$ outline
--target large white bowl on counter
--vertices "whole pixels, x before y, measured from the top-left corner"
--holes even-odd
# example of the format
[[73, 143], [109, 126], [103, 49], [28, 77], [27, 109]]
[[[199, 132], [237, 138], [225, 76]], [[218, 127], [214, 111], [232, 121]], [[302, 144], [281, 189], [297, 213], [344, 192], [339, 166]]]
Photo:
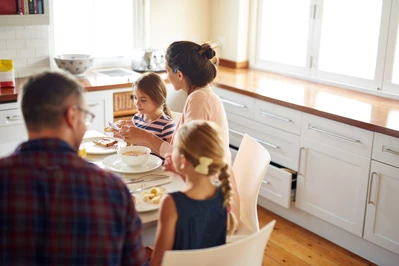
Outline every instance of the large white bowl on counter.
[[58, 55], [54, 56], [54, 59], [56, 63], [59, 68], [69, 72], [74, 75], [78, 77], [83, 77], [86, 73], [93, 65], [94, 61], [94, 57], [90, 55], [86, 54], [61, 54], [63, 55]]

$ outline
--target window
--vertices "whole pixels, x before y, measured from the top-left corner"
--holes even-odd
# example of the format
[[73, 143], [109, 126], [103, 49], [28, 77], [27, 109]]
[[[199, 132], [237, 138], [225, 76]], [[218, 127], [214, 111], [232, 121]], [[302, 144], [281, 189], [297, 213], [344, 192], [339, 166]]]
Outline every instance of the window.
[[82, 53], [94, 55], [97, 61], [102, 59], [114, 57], [129, 56], [133, 53], [133, 49], [140, 47], [144, 38], [141, 35], [140, 29], [142, 25], [143, 15], [141, 1], [123, 0], [115, 0], [111, 1], [107, 0], [54, 0], [52, 3], [53, 50], [54, 54]]
[[393, 0], [259, 0], [257, 9], [256, 52], [250, 66], [297, 77], [359, 90], [377, 91], [381, 90], [385, 93], [394, 93], [399, 95], [399, 44], [398, 25], [399, 1]]

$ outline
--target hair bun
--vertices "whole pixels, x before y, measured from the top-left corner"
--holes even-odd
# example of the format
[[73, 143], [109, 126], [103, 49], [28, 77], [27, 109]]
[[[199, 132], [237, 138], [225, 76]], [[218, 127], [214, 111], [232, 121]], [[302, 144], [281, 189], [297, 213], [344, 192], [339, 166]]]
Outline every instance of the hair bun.
[[216, 54], [215, 52], [208, 43], [205, 43], [201, 45], [199, 50], [199, 54], [202, 55], [208, 59], [212, 59]]
[[206, 53], [206, 57], [209, 59], [212, 59], [215, 55], [215, 51], [209, 46], [206, 50], [205, 55]]

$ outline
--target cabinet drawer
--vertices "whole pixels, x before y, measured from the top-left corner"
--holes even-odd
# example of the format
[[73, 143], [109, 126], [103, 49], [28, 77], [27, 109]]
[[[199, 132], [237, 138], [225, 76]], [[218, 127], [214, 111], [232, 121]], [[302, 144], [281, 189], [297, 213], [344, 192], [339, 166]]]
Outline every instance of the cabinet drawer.
[[399, 167], [399, 139], [397, 138], [378, 133], [375, 133], [374, 140], [373, 150], [372, 154], [372, 158], [381, 162], [392, 165], [392, 166]]
[[302, 118], [302, 123], [301, 136], [304, 138], [310, 139], [339, 149], [368, 158], [371, 158], [371, 154], [373, 137], [373, 132], [331, 120], [307, 114], [303, 113]]
[[259, 195], [283, 207], [288, 208], [290, 207], [291, 197], [292, 183], [293, 175], [292, 173], [277, 166], [273, 165], [269, 165], [267, 172], [262, 182], [261, 189], [260, 187]]
[[22, 114], [19, 108], [14, 108], [16, 109], [12, 109], [4, 110], [0, 111], [0, 143], [21, 142], [27, 139], [27, 133]]
[[225, 109], [227, 113], [231, 113], [244, 117], [248, 118], [253, 119], [254, 109], [255, 98], [236, 93], [226, 90], [218, 88], [214, 88], [214, 92], [218, 95], [223, 103]]
[[255, 120], [261, 123], [295, 134], [300, 136], [301, 126], [301, 112], [293, 109], [288, 108], [256, 99], [255, 101], [254, 116]]
[[274, 162], [296, 171], [298, 167], [299, 149], [299, 144], [300, 140], [299, 136], [270, 127], [230, 113], [228, 117], [229, 129], [229, 138], [230, 144], [238, 147], [240, 144], [244, 133], [246, 133], [254, 138], [268, 150], [271, 156], [271, 160]]

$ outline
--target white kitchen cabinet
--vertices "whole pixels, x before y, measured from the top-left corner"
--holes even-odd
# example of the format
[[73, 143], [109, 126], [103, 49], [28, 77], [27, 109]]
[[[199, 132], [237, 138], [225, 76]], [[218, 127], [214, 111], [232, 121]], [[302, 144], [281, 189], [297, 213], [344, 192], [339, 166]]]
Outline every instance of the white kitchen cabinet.
[[12, 153], [19, 144], [27, 140], [27, 132], [21, 111], [17, 103], [9, 103], [5, 104], [0, 104], [0, 157], [6, 156]]
[[398, 210], [399, 196], [399, 168], [378, 162], [373, 160], [371, 164], [369, 189], [368, 194], [364, 234], [364, 238], [397, 254], [399, 254], [399, 214]]
[[[371, 156], [371, 148], [373, 133], [357, 128], [355, 133], [352, 127], [325, 119], [304, 114], [303, 119], [302, 134], [300, 144], [300, 163], [297, 180], [296, 199], [296, 207], [361, 237], [363, 230], [368, 179]], [[312, 127], [320, 129], [315, 131]]]
[[113, 95], [111, 90], [102, 91], [90, 92], [85, 93], [85, 97], [86, 101], [89, 111], [95, 114], [95, 117], [92, 124], [88, 128], [87, 130], [96, 130], [100, 132], [104, 132], [104, 129], [109, 121], [113, 122]]
[[222, 102], [228, 116], [229, 113], [234, 114], [251, 119], [253, 119], [254, 115], [254, 111], [255, 99], [251, 97], [218, 88], [214, 88], [214, 92], [218, 95]]

